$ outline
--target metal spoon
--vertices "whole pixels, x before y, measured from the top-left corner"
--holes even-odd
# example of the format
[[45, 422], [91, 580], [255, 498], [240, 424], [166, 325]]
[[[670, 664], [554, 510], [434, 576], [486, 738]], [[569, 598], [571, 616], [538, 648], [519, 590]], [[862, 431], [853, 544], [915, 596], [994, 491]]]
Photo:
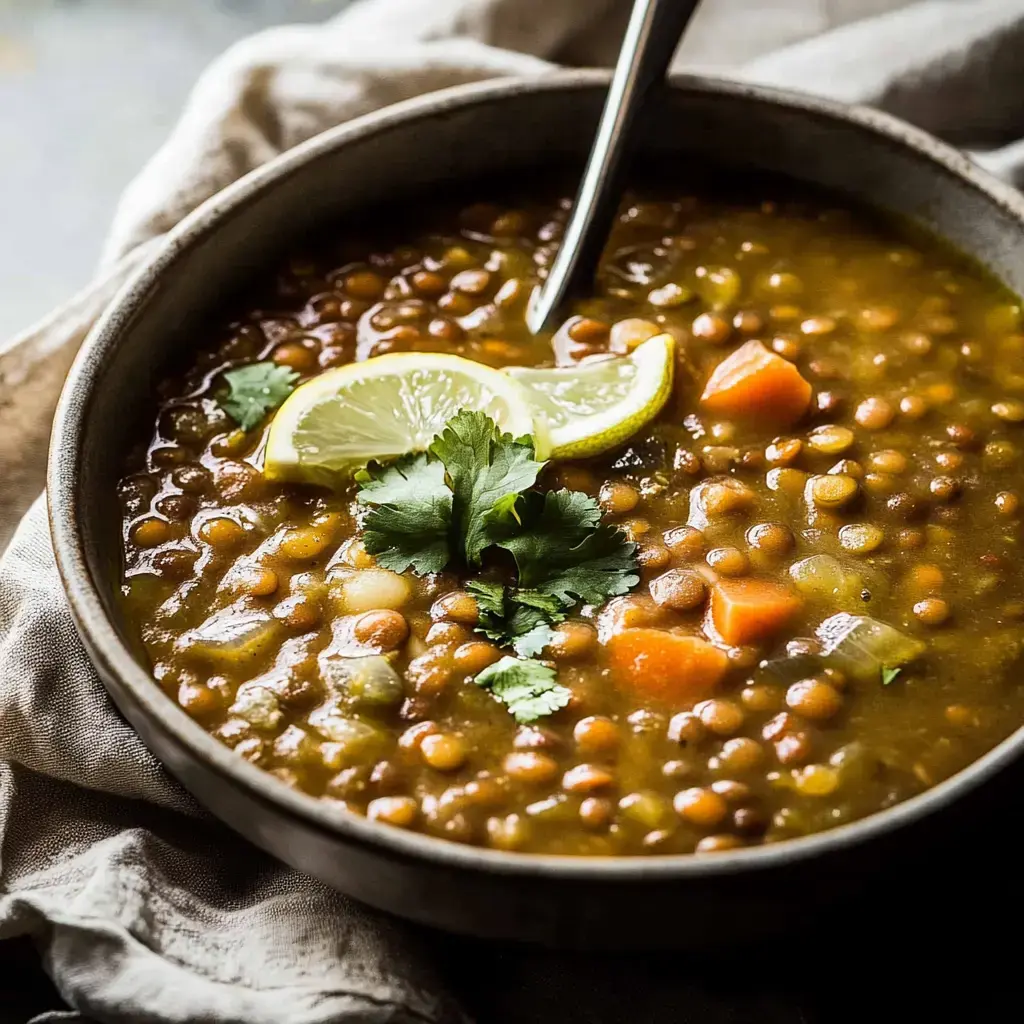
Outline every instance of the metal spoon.
[[532, 334], [551, 329], [565, 301], [589, 289], [618, 207], [626, 161], [635, 141], [639, 113], [652, 90], [662, 82], [683, 33], [700, 0], [635, 0], [595, 139], [560, 248], [543, 284], [533, 292], [525, 318]]

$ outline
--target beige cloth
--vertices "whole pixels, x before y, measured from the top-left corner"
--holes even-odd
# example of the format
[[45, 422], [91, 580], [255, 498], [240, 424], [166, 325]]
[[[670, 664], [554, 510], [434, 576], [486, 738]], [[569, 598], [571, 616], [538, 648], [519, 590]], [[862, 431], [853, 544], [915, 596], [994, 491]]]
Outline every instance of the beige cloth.
[[[70, 1005], [102, 1021], [447, 1022], [463, 1015], [438, 981], [414, 930], [396, 926], [250, 849], [196, 809], [113, 711], [78, 642], [62, 599], [40, 500], [24, 519], [0, 569], [0, 937], [31, 933], [40, 944], [47, 968]], [[124, 280], [159, 246], [161, 235], [210, 195], [246, 171], [334, 123], [431, 89], [502, 75], [544, 75], [556, 61], [599, 62], [613, 55], [627, 5], [624, 0], [366, 0], [327, 25], [270, 30], [233, 47], [202, 77], [173, 135], [123, 196], [94, 284], [0, 353], [0, 527], [6, 531], [38, 492], [52, 410], [65, 371], [93, 320]], [[906, 6], [893, 0], [790, 0], [774, 4], [718, 0], [701, 12], [680, 55], [681, 63], [887, 106], [967, 145], [1005, 148], [985, 158], [1010, 178], [1024, 163], [1024, 89], [1024, 0], [938, 0]], [[688, 984], [673, 980], [666, 988], [643, 987], [644, 1005], [629, 999], [641, 1019], [655, 1020], [655, 1004], [686, 1003], [688, 1018], [705, 1022], [746, 1019], [795, 1020], [784, 1009], [745, 1018]], [[564, 1003], [545, 992], [546, 1019], [621, 1020], [622, 1001], [592, 999], [586, 1017], [571, 1017], [589, 992], [607, 991], [607, 962], [600, 978]]]

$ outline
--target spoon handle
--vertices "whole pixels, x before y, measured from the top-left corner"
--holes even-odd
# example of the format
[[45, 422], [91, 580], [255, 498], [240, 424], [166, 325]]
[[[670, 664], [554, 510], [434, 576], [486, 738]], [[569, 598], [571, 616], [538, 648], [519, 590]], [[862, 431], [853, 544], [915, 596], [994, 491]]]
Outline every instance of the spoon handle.
[[662, 82], [683, 33], [700, 0], [635, 0], [594, 142], [560, 248], [543, 285], [534, 291], [526, 316], [528, 328], [535, 334], [551, 328], [564, 302], [590, 286], [619, 204], [622, 177], [635, 134], [637, 116], [652, 89]]

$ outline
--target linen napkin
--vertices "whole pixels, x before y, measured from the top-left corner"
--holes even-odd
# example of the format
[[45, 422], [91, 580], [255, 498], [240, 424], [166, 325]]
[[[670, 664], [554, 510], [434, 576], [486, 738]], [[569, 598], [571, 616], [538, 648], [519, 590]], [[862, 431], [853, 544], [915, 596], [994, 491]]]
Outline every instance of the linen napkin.
[[[164, 772], [112, 708], [75, 635], [54, 565], [41, 498], [26, 513], [0, 566], [0, 938], [31, 934], [59, 991], [75, 1011], [101, 1021], [344, 1022], [447, 1024], [468, 1019], [451, 985], [435, 969], [465, 949], [386, 919], [255, 851], [207, 816]], [[284, 27], [256, 35], [226, 52], [200, 79], [175, 131], [123, 196], [93, 285], [0, 352], [1, 540], [38, 492], [53, 406], [67, 366], [95, 318], [122, 282], [161, 244], [161, 235], [199, 203], [251, 168], [327, 127], [392, 102], [445, 86], [503, 75], [543, 75], [559, 62], [602, 63], [613, 57], [628, 8], [626, 0], [364, 0], [324, 26]], [[882, 106], [978, 152], [977, 158], [1011, 180], [1024, 184], [1024, 0], [936, 0], [908, 5], [891, 0], [794, 0], [766, 6], [740, 0], [708, 0], [678, 56], [678, 64]], [[662, 1020], [795, 1022], [803, 1017], [794, 1005], [757, 994], [728, 996], [671, 971], [637, 973], [632, 963], [589, 963], [549, 960], [542, 977], [523, 970], [501, 990], [515, 1008], [488, 1019], [574, 1021]], [[477, 944], [476, 962], [493, 954]], [[505, 972], [513, 961], [495, 951]]]

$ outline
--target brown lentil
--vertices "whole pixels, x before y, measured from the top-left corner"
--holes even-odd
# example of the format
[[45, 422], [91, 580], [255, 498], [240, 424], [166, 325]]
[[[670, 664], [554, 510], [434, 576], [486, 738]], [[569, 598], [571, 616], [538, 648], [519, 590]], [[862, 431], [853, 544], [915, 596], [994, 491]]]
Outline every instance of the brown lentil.
[[420, 750], [424, 760], [431, 768], [445, 772], [457, 770], [464, 764], [468, 756], [468, 752], [465, 742], [457, 735], [445, 733], [437, 733], [425, 736], [420, 744]]
[[356, 622], [353, 631], [356, 639], [361, 643], [383, 650], [391, 650], [402, 644], [409, 635], [409, 628], [406, 618], [399, 612], [389, 609], [382, 609], [362, 614]]
[[857, 423], [869, 431], [883, 430], [889, 426], [894, 416], [894, 412], [890, 403], [882, 397], [873, 396], [863, 400], [858, 406], [854, 415]]
[[882, 544], [884, 540], [884, 531], [879, 527], [869, 523], [858, 523], [841, 526], [838, 536], [841, 545], [844, 550], [857, 554], [869, 554], [877, 550]]
[[716, 548], [708, 552], [706, 556], [706, 561], [709, 567], [722, 575], [731, 577], [745, 575], [750, 569], [748, 556], [737, 547], [726, 547]]
[[688, 822], [700, 828], [708, 829], [713, 828], [722, 822], [728, 813], [728, 806], [723, 798], [709, 789], [694, 787], [677, 793], [673, 800], [673, 805], [678, 815]]
[[764, 759], [764, 749], [758, 741], [748, 737], [736, 737], [726, 741], [717, 755], [713, 760], [712, 770], [722, 770], [734, 773], [742, 773], [750, 771], [759, 765]]
[[551, 757], [545, 754], [533, 751], [517, 751], [506, 755], [504, 762], [504, 771], [514, 780], [531, 785], [542, 785], [554, 779], [558, 773], [558, 763]]
[[568, 792], [577, 793], [589, 793], [595, 790], [607, 788], [614, 784], [615, 779], [613, 774], [605, 768], [588, 764], [580, 764], [568, 770], [563, 777], [562, 788]]
[[684, 561], [692, 561], [702, 557], [705, 549], [705, 542], [704, 537], [700, 530], [689, 526], [685, 526], [666, 531], [663, 535], [663, 541], [673, 556]]
[[694, 709], [704, 726], [716, 735], [728, 736], [734, 733], [742, 726], [745, 716], [742, 708], [733, 702], [725, 699], [710, 699], [700, 702]]
[[728, 340], [732, 333], [732, 328], [728, 320], [718, 314], [710, 313], [702, 313], [694, 320], [691, 326], [691, 330], [694, 337], [715, 345], [722, 344]]
[[416, 802], [413, 798], [405, 796], [379, 797], [369, 802], [366, 813], [368, 818], [399, 827], [409, 827], [415, 819], [418, 809]]
[[942, 625], [949, 618], [950, 610], [947, 602], [941, 598], [931, 597], [917, 602], [914, 606], [913, 611], [916, 618], [925, 625], [932, 626]]
[[809, 678], [792, 684], [786, 692], [786, 703], [789, 708], [806, 718], [813, 720], [822, 720], [832, 718], [842, 708], [842, 695], [828, 682], [815, 678]]
[[707, 584], [704, 578], [699, 572], [683, 569], [672, 569], [650, 581], [650, 594], [657, 605], [679, 611], [687, 611], [699, 607], [705, 602], [707, 594]]
[[599, 499], [603, 507], [609, 514], [618, 515], [628, 514], [636, 508], [640, 500], [640, 494], [635, 488], [625, 483], [610, 481], [603, 485], [600, 492]]
[[474, 641], [463, 644], [454, 650], [452, 657], [455, 670], [468, 675], [475, 675], [501, 658], [502, 652], [493, 644], [482, 641]]
[[670, 720], [667, 734], [669, 739], [677, 743], [684, 744], [700, 743], [707, 735], [708, 730], [697, 713], [689, 712], [682, 712], [677, 714]]
[[761, 523], [753, 526], [746, 532], [746, 540], [749, 546], [754, 549], [770, 555], [780, 557], [788, 553], [794, 545], [795, 541], [792, 530], [783, 524], [779, 523]]
[[584, 826], [589, 829], [601, 829], [607, 826], [611, 821], [614, 811], [613, 805], [609, 800], [599, 797], [587, 797], [580, 803], [579, 817]]
[[479, 610], [476, 600], [468, 593], [461, 591], [452, 591], [439, 598], [431, 608], [431, 616], [436, 620], [445, 620], [468, 626], [476, 625], [479, 615]]

